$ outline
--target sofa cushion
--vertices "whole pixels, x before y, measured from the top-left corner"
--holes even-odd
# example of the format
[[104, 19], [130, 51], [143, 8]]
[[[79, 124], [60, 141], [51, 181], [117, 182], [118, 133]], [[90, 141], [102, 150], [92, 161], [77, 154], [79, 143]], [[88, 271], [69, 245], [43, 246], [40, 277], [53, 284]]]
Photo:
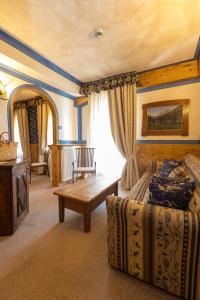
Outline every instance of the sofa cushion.
[[160, 176], [163, 177], [168, 177], [172, 170], [176, 168], [177, 166], [182, 164], [182, 161], [174, 160], [165, 160], [164, 159], [163, 164], [160, 169]]
[[186, 172], [185, 174], [184, 167], [181, 165], [179, 165], [171, 171], [168, 177], [171, 178], [175, 179], [176, 178], [186, 177]]
[[198, 215], [200, 219], [200, 158], [192, 154], [189, 154], [184, 157], [184, 168], [187, 173], [196, 183], [196, 188], [193, 196], [189, 204], [189, 210], [198, 214]]
[[152, 183], [165, 184], [177, 184], [186, 182], [190, 181], [190, 178], [188, 176], [183, 178], [173, 178], [165, 177], [157, 176], [153, 176], [151, 180]]
[[188, 204], [193, 195], [193, 194], [195, 187], [195, 182], [193, 181], [187, 181], [189, 182], [175, 183], [172, 182], [167, 184], [150, 183], [149, 186], [149, 199], [148, 203], [158, 205], [180, 209], [184, 209], [185, 211], [188, 207]]

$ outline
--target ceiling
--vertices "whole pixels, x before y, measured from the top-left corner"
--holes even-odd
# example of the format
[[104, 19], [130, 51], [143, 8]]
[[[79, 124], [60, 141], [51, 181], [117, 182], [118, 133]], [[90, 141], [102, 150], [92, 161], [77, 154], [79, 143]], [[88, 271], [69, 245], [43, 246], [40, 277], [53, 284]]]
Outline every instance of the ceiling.
[[23, 88], [25, 89], [23, 89], [18, 93], [15, 95], [14, 100], [17, 101], [28, 100], [40, 95], [40, 94], [36, 92], [29, 89]]
[[[47, 0], [22, 0], [18, 1], [14, 0], [0, 0], [3, 11], [0, 22], [2, 27], [32, 47], [62, 68], [83, 82], [90, 81], [127, 71], [140, 71], [192, 58], [196, 48], [200, 33], [200, 0], [84, 0], [61, 0], [57, 1]], [[105, 35], [98, 39], [93, 37], [92, 33], [94, 29], [102, 26]]]

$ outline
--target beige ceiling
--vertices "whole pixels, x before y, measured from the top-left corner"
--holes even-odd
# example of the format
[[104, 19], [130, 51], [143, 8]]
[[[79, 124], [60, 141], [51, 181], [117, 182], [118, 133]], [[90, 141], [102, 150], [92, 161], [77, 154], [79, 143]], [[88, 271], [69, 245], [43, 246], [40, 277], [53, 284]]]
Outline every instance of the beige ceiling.
[[[200, 33], [200, 0], [56, 0], [0, 0], [2, 11], [0, 21], [1, 26], [34, 48], [61, 67], [82, 81], [88, 81], [127, 71], [140, 71], [192, 58], [194, 54]], [[92, 36], [92, 32], [96, 27], [101, 27], [105, 30], [102, 38], [96, 39]]]
[[16, 95], [14, 98], [15, 101], [28, 100], [40, 95], [40, 94], [36, 92], [26, 88], [25, 88], [18, 93]]

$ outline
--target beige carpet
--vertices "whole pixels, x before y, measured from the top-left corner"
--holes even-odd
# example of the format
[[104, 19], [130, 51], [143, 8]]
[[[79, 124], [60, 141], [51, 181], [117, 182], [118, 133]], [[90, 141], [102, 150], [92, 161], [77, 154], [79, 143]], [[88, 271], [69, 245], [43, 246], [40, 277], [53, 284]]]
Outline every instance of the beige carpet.
[[12, 237], [0, 238], [0, 300], [27, 300], [31, 299], [38, 300], [85, 299], [98, 300], [102, 299], [115, 300], [121, 299], [126, 300], [132, 299], [139, 300], [149, 300], [153, 299], [166, 300], [178, 299], [160, 290], [142, 282], [122, 272], [110, 268], [107, 263], [106, 222], [106, 214], [105, 203], [98, 208], [94, 212], [92, 216], [92, 229], [89, 234], [83, 233], [83, 224], [82, 216], [74, 212], [66, 210], [66, 219], [64, 224], [58, 224], [58, 215], [57, 198], [53, 194], [54, 189], [50, 185], [49, 179], [44, 176], [34, 177], [30, 188], [30, 212], [18, 230]]

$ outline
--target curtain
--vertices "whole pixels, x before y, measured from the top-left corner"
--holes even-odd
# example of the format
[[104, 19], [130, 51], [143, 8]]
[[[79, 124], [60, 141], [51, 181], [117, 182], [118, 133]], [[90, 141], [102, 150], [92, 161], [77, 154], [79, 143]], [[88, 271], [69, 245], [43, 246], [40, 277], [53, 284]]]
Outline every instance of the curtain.
[[19, 105], [16, 109], [17, 120], [18, 124], [19, 133], [21, 144], [21, 146], [23, 154], [23, 158], [25, 159], [30, 158], [30, 142], [29, 137], [28, 120], [28, 116], [27, 109], [26, 105]]
[[[38, 129], [39, 147], [39, 162], [44, 162], [44, 154], [46, 149], [47, 143], [47, 134], [48, 116], [48, 106], [46, 102], [42, 100], [37, 102], [37, 115]], [[44, 168], [38, 168], [38, 174], [42, 174], [44, 170], [42, 169]]]
[[87, 137], [89, 147], [95, 147], [95, 154], [94, 158], [97, 164], [97, 172], [109, 176], [120, 177], [124, 162], [123, 158], [119, 152], [115, 144], [111, 133], [109, 113], [108, 102], [108, 96], [107, 91], [102, 91], [98, 93], [93, 93], [89, 95], [88, 105], [89, 111], [89, 116], [88, 139]]
[[137, 164], [136, 153], [136, 84], [128, 85], [126, 85], [108, 90], [108, 99], [110, 116], [110, 120], [112, 135], [117, 146], [119, 151], [126, 160], [121, 179], [122, 179], [122, 186], [127, 189], [131, 189], [136, 182], [139, 178], [138, 168]]
[[47, 123], [47, 145], [49, 145], [53, 144], [53, 118], [51, 109], [49, 105], [47, 105], [48, 118]]
[[21, 143], [19, 131], [19, 128], [18, 123], [16, 110], [14, 110], [14, 141], [18, 143], [17, 152], [17, 158], [23, 159], [23, 153]]

